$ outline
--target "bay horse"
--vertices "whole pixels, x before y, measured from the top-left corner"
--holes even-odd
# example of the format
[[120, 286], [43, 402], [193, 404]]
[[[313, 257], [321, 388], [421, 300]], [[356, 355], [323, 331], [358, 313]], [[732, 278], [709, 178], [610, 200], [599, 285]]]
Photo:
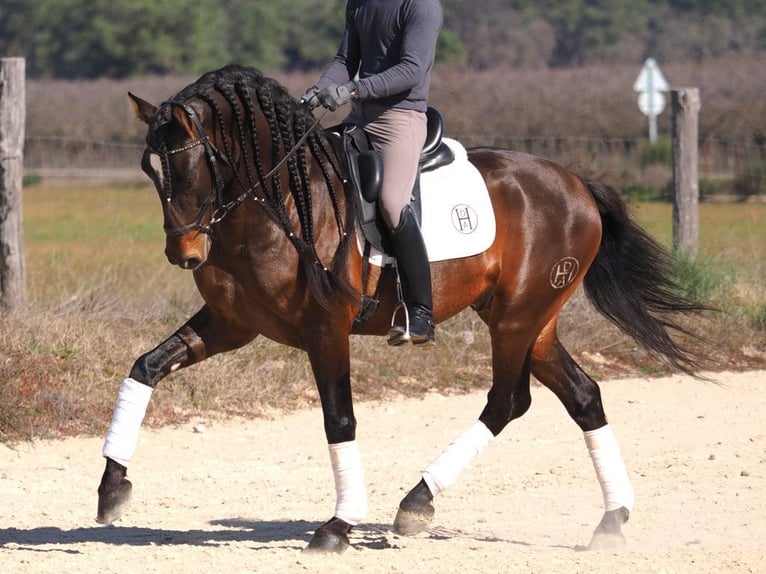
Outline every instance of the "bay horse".
[[[168, 262], [191, 271], [205, 304], [170, 337], [137, 359], [121, 387], [103, 449], [106, 465], [98, 490], [98, 522], [110, 524], [125, 512], [133, 490], [126, 473], [153, 388], [169, 373], [250, 343], [259, 334], [307, 353], [318, 390], [336, 489], [336, 507], [332, 518], [315, 530], [307, 549], [337, 553], [348, 547], [350, 530], [365, 519], [367, 501], [353, 409], [349, 334], [386, 336], [397, 301], [395, 279], [373, 265], [363, 282], [364, 259], [357, 244], [358, 214], [351, 196], [343, 158], [310, 109], [294, 100], [279, 83], [250, 68], [229, 66], [206, 74], [157, 107], [130, 93], [135, 113], [148, 127], [141, 169], [152, 179], [161, 200]], [[633, 491], [616, 440], [606, 418], [598, 386], [565, 350], [556, 332], [561, 309], [581, 283], [593, 306], [654, 355], [685, 372], [696, 371], [695, 356], [670, 336], [684, 331], [674, 314], [699, 310], [698, 305], [679, 293], [670, 276], [671, 256], [633, 221], [617, 192], [605, 185], [583, 179], [549, 160], [504, 149], [477, 147], [468, 150], [468, 158], [486, 181], [496, 219], [496, 239], [481, 254], [431, 263], [435, 318], [438, 323], [471, 306], [490, 330], [493, 380], [479, 418], [433, 461], [400, 503], [393, 525], [398, 534], [413, 534], [426, 530], [434, 514], [434, 497], [452, 484], [489, 441], [530, 408], [530, 375], [555, 394], [583, 433], [604, 498], [604, 513], [593, 534], [590, 548], [619, 544], [633, 503]], [[363, 323], [355, 323], [363, 291], [380, 280], [378, 310]], [[565, 280], [552, 278], [565, 269]]]

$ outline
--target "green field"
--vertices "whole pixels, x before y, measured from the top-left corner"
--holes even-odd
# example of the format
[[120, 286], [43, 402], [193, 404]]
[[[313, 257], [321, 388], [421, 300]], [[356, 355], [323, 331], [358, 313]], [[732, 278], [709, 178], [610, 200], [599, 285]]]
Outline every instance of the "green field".
[[[190, 273], [170, 266], [165, 260], [160, 204], [149, 184], [132, 187], [83, 186], [78, 188], [41, 186], [24, 189], [24, 239], [29, 307], [23, 314], [0, 318], [0, 340], [8, 360], [0, 363], [0, 442], [29, 437], [104, 432], [119, 385], [138, 356], [158, 344], [190, 316], [201, 304]], [[684, 276], [696, 291], [725, 312], [692, 326], [715, 342], [706, 367], [720, 369], [766, 366], [766, 204], [702, 204], [700, 211], [700, 263]], [[148, 425], [176, 422], [194, 414], [240, 414], [251, 416], [275, 409], [288, 409], [317, 403], [309, 366], [302, 353], [259, 338], [246, 348], [173, 374], [161, 383], [147, 418]], [[380, 338], [352, 338], [352, 367], [355, 393], [358, 399], [375, 399], [399, 393], [419, 394], [435, 388], [447, 393], [488, 387], [491, 376], [487, 330], [470, 310], [440, 326], [435, 351], [389, 348]], [[562, 314], [561, 339], [594, 378], [668, 372], [597, 315], [579, 292]], [[671, 206], [663, 203], [640, 203], [632, 206], [639, 221], [666, 245], [671, 243]], [[595, 353], [607, 361], [589, 362]]]
[[[755, 283], [762, 283], [766, 277], [766, 203], [702, 203], [699, 209], [699, 258], [717, 260], [722, 266], [734, 268], [741, 274], [743, 279], [750, 279]], [[672, 245], [672, 207], [669, 203], [650, 202], [634, 204], [633, 210], [638, 219], [646, 229], [668, 247]]]
[[113, 296], [132, 298], [135, 294], [147, 299], [152, 297], [153, 280], [159, 272], [167, 282], [171, 277], [169, 266], [164, 263], [164, 243], [159, 202], [153, 189], [148, 186], [125, 188], [87, 186], [82, 188], [32, 187], [23, 191], [24, 229], [24, 246], [27, 265], [28, 294], [32, 304], [44, 307], [56, 306], [64, 300], [87, 293], [94, 294], [107, 287]]
[[[34, 303], [46, 306], [57, 303], [57, 298], [71, 296], [83, 290], [93, 290], [107, 278], [118, 282], [125, 290], [119, 294], [136, 295], [136, 278], [143, 284], [147, 277], [162, 273], [164, 279], [188, 282], [189, 274], [170, 268], [165, 262], [163, 253], [164, 241], [159, 201], [153, 189], [149, 185], [132, 187], [33, 187], [25, 190], [23, 195], [25, 254], [27, 265], [29, 294]], [[719, 259], [722, 265], [736, 268], [743, 277], [762, 283], [766, 277], [766, 203], [704, 204], [700, 206], [699, 256], [704, 259]], [[669, 248], [672, 241], [672, 209], [669, 203], [647, 202], [632, 204], [633, 213], [644, 227]], [[141, 289], [141, 296], [152, 298], [153, 289]]]

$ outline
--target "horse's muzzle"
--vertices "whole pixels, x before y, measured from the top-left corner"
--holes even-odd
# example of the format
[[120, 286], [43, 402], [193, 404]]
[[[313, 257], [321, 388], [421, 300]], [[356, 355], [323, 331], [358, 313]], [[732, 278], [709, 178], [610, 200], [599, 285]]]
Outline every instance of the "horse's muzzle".
[[165, 254], [170, 264], [175, 265], [183, 269], [190, 270], [195, 270], [205, 262], [207, 258], [209, 250], [209, 237], [205, 233], [193, 232], [183, 236], [177, 237], [166, 237], [166, 243]]

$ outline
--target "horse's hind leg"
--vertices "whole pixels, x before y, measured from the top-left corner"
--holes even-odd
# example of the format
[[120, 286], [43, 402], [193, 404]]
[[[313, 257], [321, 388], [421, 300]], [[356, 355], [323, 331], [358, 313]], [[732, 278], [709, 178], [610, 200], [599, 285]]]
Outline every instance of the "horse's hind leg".
[[443, 451], [423, 472], [421, 481], [411, 490], [401, 502], [394, 523], [394, 530], [401, 535], [413, 535], [425, 530], [434, 516], [433, 497], [447, 489], [471, 462], [510, 421], [523, 415], [529, 408], [531, 401], [529, 386], [530, 372], [530, 353], [525, 351], [523, 335], [490, 327], [492, 335], [493, 365], [493, 383], [488, 395], [486, 405], [478, 420]]
[[605, 512], [593, 535], [588, 549], [616, 548], [625, 545], [621, 527], [628, 519], [634, 498], [633, 490], [613, 432], [606, 419], [598, 385], [582, 369], [562, 346], [555, 333], [555, 328], [548, 328], [538, 340], [533, 350], [532, 372], [537, 379], [556, 394], [572, 418], [583, 431], [585, 441], [603, 493]]

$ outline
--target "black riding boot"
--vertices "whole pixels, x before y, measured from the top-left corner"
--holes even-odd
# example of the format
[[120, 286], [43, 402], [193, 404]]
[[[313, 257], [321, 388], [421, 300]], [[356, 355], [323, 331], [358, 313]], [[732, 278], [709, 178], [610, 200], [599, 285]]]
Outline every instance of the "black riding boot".
[[403, 209], [398, 226], [390, 232], [397, 262], [397, 268], [401, 286], [401, 294], [404, 305], [397, 307], [389, 334], [388, 344], [395, 346], [401, 345], [409, 341], [416, 345], [434, 342], [434, 330], [430, 267], [426, 248], [413, 209], [408, 205]]

